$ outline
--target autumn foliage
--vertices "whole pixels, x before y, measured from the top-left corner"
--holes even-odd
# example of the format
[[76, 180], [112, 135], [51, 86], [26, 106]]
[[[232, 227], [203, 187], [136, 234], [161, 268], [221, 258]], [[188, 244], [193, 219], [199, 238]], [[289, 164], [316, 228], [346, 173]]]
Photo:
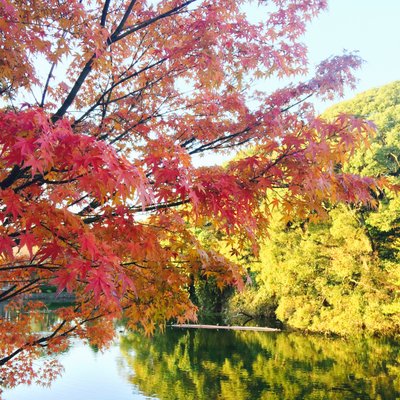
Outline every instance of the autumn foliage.
[[[352, 71], [360, 66], [360, 58], [348, 53], [324, 61], [316, 68], [314, 76], [302, 82], [300, 78], [307, 70], [307, 51], [300, 38], [308, 21], [326, 7], [325, 0], [276, 0], [260, 8], [261, 23], [249, 19], [244, 0], [174, 0], [38, 1], [0, 0], [0, 90], [1, 96], [0, 127], [0, 269], [1, 299], [9, 310], [20, 310], [19, 318], [0, 321], [0, 356], [10, 372], [1, 376], [4, 384], [23, 361], [44, 351], [59, 351], [72, 333], [101, 345], [112, 332], [112, 320], [125, 314], [130, 326], [139, 325], [149, 332], [173, 318], [180, 322], [195, 318], [195, 308], [190, 301], [187, 289], [194, 276], [213, 277], [219, 286], [242, 284], [242, 269], [224, 257], [201, 246], [193, 228], [208, 223], [232, 236], [232, 254], [251, 244], [256, 252], [256, 239], [267, 230], [270, 208], [282, 204], [288, 216], [313, 217], [324, 213], [324, 201], [368, 202], [376, 183], [370, 179], [342, 173], [340, 169], [360, 142], [365, 141], [371, 129], [368, 123], [343, 114], [331, 123], [315, 117], [309, 97], [329, 98], [342, 93], [345, 84], [354, 85]], [[27, 298], [46, 284], [76, 294], [75, 305], [57, 310], [59, 318], [48, 334], [36, 333], [30, 328], [32, 318], [24, 313]], [[248, 147], [252, 149], [225, 166], [198, 167], [194, 161], [199, 154], [210, 155]], [[269, 79], [287, 77], [296, 82], [275, 91], [269, 91]], [[258, 2], [248, 2], [254, 9]]]

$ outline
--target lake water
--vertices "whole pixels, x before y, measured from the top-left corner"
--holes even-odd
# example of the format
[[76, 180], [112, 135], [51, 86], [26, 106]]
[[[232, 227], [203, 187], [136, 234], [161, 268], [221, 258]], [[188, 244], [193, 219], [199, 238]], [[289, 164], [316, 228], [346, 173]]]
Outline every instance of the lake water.
[[61, 355], [60, 359], [65, 368], [63, 375], [48, 388], [33, 386], [21, 386], [4, 392], [4, 400], [140, 400], [148, 399], [189, 400], [319, 399], [380, 399], [384, 400], [400, 399], [400, 344], [386, 340], [366, 339], [335, 339], [291, 333], [216, 331], [168, 329], [165, 334], [149, 338], [130, 333], [123, 334], [107, 351], [100, 352], [78, 341], [73, 342], [68, 352]]

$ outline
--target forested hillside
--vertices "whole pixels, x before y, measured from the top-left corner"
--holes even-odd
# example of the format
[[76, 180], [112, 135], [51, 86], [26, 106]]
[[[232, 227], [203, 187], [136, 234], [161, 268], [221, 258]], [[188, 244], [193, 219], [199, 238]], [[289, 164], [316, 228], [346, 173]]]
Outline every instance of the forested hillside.
[[[276, 316], [280, 321], [291, 327], [327, 333], [348, 334], [364, 332], [370, 334], [400, 334], [400, 261], [399, 257], [400, 241], [400, 201], [394, 190], [374, 193], [378, 204], [375, 209], [356, 204], [348, 205], [326, 204], [327, 218], [317, 223], [304, 219], [287, 220], [284, 209], [274, 211], [270, 238], [262, 243], [259, 261], [252, 263], [250, 269], [254, 277], [252, 286], [248, 286], [243, 293], [235, 295], [230, 301], [228, 314], [232, 316], [237, 315], [260, 317]], [[400, 80], [380, 88], [370, 90], [357, 96], [352, 100], [340, 103], [326, 111], [323, 117], [330, 119], [343, 112], [369, 119], [377, 126], [376, 136], [371, 139], [371, 144], [355, 152], [350, 163], [336, 168], [368, 176], [385, 177], [393, 184], [400, 184]]]

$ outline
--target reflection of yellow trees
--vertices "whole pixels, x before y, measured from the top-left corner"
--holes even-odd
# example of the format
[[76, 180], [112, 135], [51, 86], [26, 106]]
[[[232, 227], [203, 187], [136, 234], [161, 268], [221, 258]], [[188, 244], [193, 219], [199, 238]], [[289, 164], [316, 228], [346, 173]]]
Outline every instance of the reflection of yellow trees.
[[135, 334], [131, 334], [121, 340], [121, 350], [132, 372], [128, 378], [146, 395], [164, 399], [183, 400], [207, 400], [211, 399], [236, 400], [259, 399], [392, 399], [400, 397], [400, 351], [399, 346], [388, 341], [369, 339], [332, 339], [321, 337], [306, 337], [293, 333], [281, 333], [277, 334], [248, 332], [188, 331], [181, 332], [176, 330], [150, 338], [144, 338]]

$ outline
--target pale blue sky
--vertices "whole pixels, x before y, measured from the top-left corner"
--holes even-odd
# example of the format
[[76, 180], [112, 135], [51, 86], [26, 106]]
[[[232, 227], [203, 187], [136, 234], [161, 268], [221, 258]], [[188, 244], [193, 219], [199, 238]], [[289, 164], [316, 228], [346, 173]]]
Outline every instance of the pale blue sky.
[[309, 46], [311, 64], [315, 64], [319, 61], [333, 55], [341, 53], [343, 49], [359, 51], [359, 55], [366, 61], [361, 69], [356, 73], [360, 80], [356, 90], [346, 92], [346, 98], [351, 98], [357, 93], [400, 79], [400, 0], [328, 0], [329, 9], [312, 22], [304, 39], [305, 43]]
[[[338, 98], [332, 101], [323, 103], [314, 100], [317, 110], [321, 112], [331, 105], [345, 99], [350, 99], [356, 94], [374, 87], [378, 87], [390, 82], [400, 79], [400, 0], [328, 0], [328, 10], [323, 12], [310, 22], [306, 33], [302, 39], [309, 49], [310, 76], [314, 66], [328, 57], [342, 54], [343, 50], [358, 51], [361, 58], [365, 60], [361, 70], [356, 71], [356, 75], [359, 81], [355, 90], [347, 90], [343, 99]], [[258, 8], [255, 0], [249, 5], [243, 8], [254, 21], [261, 20], [265, 17], [267, 10], [262, 7]], [[290, 82], [286, 80], [282, 81], [272, 80], [261, 84], [273, 90], [281, 87]], [[303, 77], [299, 80], [308, 79]]]
[[[357, 94], [374, 87], [378, 87], [396, 80], [400, 80], [400, 0], [328, 0], [328, 10], [322, 13], [311, 22], [302, 41], [309, 47], [310, 73], [314, 65], [331, 56], [342, 54], [344, 49], [351, 51], [358, 51], [365, 62], [360, 70], [356, 71], [356, 75], [359, 81], [355, 90], [346, 90], [344, 98], [340, 98], [327, 102], [314, 101], [317, 111], [322, 112], [330, 106], [343, 100], [351, 99]], [[250, 17], [255, 20], [262, 19], [265, 14], [253, 2], [251, 6], [244, 8]], [[200, 164], [210, 164], [231, 158], [231, 154], [226, 156], [213, 156], [206, 159], [202, 158], [196, 161]], [[281, 87], [289, 82], [270, 81], [263, 83], [272, 89]]]

